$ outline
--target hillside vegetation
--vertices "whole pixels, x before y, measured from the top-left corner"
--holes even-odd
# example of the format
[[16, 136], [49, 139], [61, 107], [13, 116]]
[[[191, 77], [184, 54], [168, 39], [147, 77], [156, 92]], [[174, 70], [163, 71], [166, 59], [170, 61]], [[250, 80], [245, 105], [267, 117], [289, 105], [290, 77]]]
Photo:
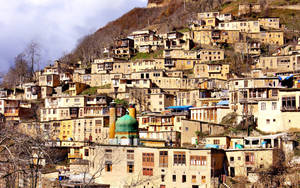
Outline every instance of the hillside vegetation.
[[161, 33], [173, 30], [177, 28], [184, 28], [188, 24], [189, 20], [195, 18], [197, 12], [206, 11], [213, 9], [218, 9], [222, 4], [222, 0], [201, 0], [190, 3], [187, 3], [185, 7], [181, 0], [173, 0], [168, 6], [156, 8], [135, 8], [130, 11], [114, 21], [110, 22], [105, 26], [96, 31], [94, 34], [83, 37], [80, 41], [76, 48], [73, 51], [73, 52], [60, 59], [64, 62], [75, 62], [79, 60], [86, 64], [90, 63], [94, 58], [102, 57], [102, 53], [105, 47], [107, 47], [111, 45], [114, 39], [127, 36], [127, 35], [136, 30], [147, 28], [156, 30]]
[[[113, 40], [117, 38], [125, 37], [135, 30], [146, 29], [144, 28], [156, 30], [159, 33], [163, 33], [174, 30], [184, 30], [192, 19], [196, 19], [197, 13], [207, 11], [217, 10], [226, 13], [231, 13], [237, 16], [238, 10], [238, 5], [241, 3], [260, 3], [264, 10], [259, 14], [247, 15], [243, 18], [250, 19], [266, 16], [273, 17], [280, 17], [283, 24], [285, 24], [288, 29], [293, 30], [300, 30], [300, 10], [293, 10], [275, 7], [273, 5], [294, 5], [299, 3], [299, 0], [290, 0], [286, 1], [278, 0], [196, 0], [190, 1], [184, 5], [183, 0], [172, 0], [167, 6], [152, 8], [135, 8], [114, 21], [110, 22], [105, 26], [96, 31], [95, 33], [82, 38], [75, 49], [69, 54], [61, 58], [61, 61], [66, 63], [81, 61], [88, 66], [95, 58], [101, 58], [104, 48], [111, 46], [113, 44]], [[151, 0], [153, 3], [155, 0]]]

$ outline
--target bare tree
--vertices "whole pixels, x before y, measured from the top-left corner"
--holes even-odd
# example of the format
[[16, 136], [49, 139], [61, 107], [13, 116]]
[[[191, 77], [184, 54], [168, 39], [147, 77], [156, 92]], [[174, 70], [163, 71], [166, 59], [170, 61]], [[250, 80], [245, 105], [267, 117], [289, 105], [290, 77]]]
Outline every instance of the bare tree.
[[3, 77], [2, 85], [5, 87], [7, 87], [11, 88], [16, 86], [22, 83], [29, 81], [31, 78], [30, 67], [29, 69], [28, 63], [25, 57], [25, 54], [23, 53], [19, 53], [15, 58], [14, 64], [9, 70]]
[[126, 185], [124, 187], [128, 188], [132, 188], [139, 187], [146, 184], [150, 184], [151, 183], [153, 185], [157, 186], [156, 180], [157, 180], [161, 177], [157, 176], [144, 176], [142, 175], [142, 171], [140, 171], [137, 176], [132, 176], [131, 178], [127, 178], [124, 184]]
[[[100, 147], [96, 147], [90, 146], [88, 147], [89, 151], [89, 155], [90, 156], [85, 159], [79, 159], [71, 163], [70, 168], [75, 170], [72, 172], [70, 172], [70, 178], [71, 179], [66, 182], [61, 183], [62, 185], [65, 183], [70, 184], [68, 183], [80, 184], [83, 188], [87, 188], [91, 185], [94, 184], [96, 179], [101, 177], [103, 175], [104, 171], [110, 171], [113, 165], [118, 165], [122, 160], [122, 156], [113, 154], [112, 155], [112, 150], [107, 149], [111, 152], [105, 152], [108, 150]], [[86, 149], [88, 148], [83, 148]], [[76, 174], [78, 175], [73, 175]]]
[[46, 160], [50, 161], [52, 157], [49, 154], [49, 148], [45, 146], [45, 141], [40, 137], [33, 137], [19, 133], [15, 128], [10, 128], [6, 126], [0, 133], [0, 162], [1, 166], [0, 181], [4, 181], [7, 188], [19, 186], [15, 184], [17, 184], [22, 178], [24, 182], [30, 182], [25, 186], [33, 188], [36, 188], [38, 183], [40, 176], [41, 169], [43, 169], [43, 165], [46, 164]]
[[136, 103], [137, 105], [137, 109], [138, 107], [139, 111], [145, 111], [149, 110], [147, 103], [148, 101], [148, 96], [145, 89], [131, 88], [129, 94], [130, 92], [130, 98], [134, 101], [130, 101]]
[[26, 48], [24, 52], [26, 54], [27, 60], [29, 64], [31, 76], [34, 80], [35, 79], [34, 74], [35, 72], [35, 68], [39, 69], [41, 53], [41, 49], [39, 43], [38, 43], [35, 41], [31, 41]]

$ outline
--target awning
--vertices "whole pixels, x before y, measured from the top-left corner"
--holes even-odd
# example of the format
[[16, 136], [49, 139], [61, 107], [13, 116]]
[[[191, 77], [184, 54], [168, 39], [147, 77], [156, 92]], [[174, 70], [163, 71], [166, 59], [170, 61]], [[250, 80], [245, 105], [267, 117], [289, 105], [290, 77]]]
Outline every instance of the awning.
[[172, 106], [165, 108], [168, 109], [181, 110], [188, 110], [194, 106], [189, 106], [191, 105], [187, 106]]
[[223, 100], [219, 102], [216, 104], [219, 106], [228, 106], [229, 104], [229, 100]]
[[278, 76], [279, 81], [285, 80], [289, 80], [289, 79], [293, 78], [293, 75], [289, 75], [291, 76], [284, 77]]

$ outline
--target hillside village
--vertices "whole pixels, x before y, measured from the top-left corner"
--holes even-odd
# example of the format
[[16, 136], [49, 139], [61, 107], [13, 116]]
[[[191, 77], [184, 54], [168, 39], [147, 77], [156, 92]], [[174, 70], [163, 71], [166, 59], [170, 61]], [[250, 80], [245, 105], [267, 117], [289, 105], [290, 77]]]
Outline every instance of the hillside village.
[[[36, 80], [21, 84], [14, 88], [0, 88], [0, 108], [2, 129], [13, 128], [14, 131], [44, 140], [47, 147], [55, 149], [64, 154], [62, 162], [51, 164], [44, 154], [33, 151], [34, 165], [41, 166], [36, 183], [41, 187], [114, 187], [174, 188], [185, 187], [199, 188], [204, 187], [277, 187], [284, 186], [297, 187], [300, 182], [299, 170], [300, 114], [300, 39], [291, 39], [287, 34], [288, 28], [281, 23], [280, 17], [260, 17], [256, 19], [245, 19], [245, 15], [261, 13], [262, 9], [261, 4], [240, 4], [237, 15], [215, 11], [198, 13], [197, 18], [184, 28], [163, 33], [148, 29], [137, 30], [127, 36], [114, 39], [113, 45], [103, 48], [104, 57], [93, 59], [89, 66], [80, 61], [65, 64], [58, 60], [35, 73]], [[18, 187], [28, 187], [33, 183], [27, 179], [30, 175], [20, 172], [15, 180]], [[149, 8], [164, 6], [160, 1], [149, 1]], [[5, 180], [0, 178], [0, 184], [5, 186]], [[5, 155], [1, 154], [0, 159], [5, 159]]]

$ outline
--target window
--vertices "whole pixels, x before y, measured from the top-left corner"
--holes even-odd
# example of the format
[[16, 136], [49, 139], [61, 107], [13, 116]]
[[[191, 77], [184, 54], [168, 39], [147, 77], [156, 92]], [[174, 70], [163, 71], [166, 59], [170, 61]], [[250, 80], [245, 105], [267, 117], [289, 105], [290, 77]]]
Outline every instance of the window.
[[105, 152], [105, 159], [108, 160], [112, 160], [112, 150], [110, 149], [106, 149]]
[[102, 120], [95, 120], [96, 127], [97, 126], [103, 125], [102, 124]]
[[205, 166], [207, 164], [207, 160], [206, 156], [195, 156], [191, 155], [190, 158], [190, 164], [196, 166]]
[[134, 150], [127, 150], [127, 160], [134, 160]]
[[146, 176], [153, 176], [153, 169], [151, 168], [143, 168], [143, 175]]
[[172, 181], [175, 182], [176, 182], [176, 175], [172, 175]]
[[266, 124], [270, 124], [270, 119], [266, 119]]
[[161, 181], [164, 182], [165, 180], [165, 175], [161, 175]]
[[105, 164], [105, 168], [106, 172], [111, 172], [112, 170], [112, 163], [110, 161], [106, 161]]
[[84, 154], [85, 152], [85, 156], [89, 156], [89, 149], [85, 149], [85, 150]]
[[230, 157], [230, 161], [233, 162], [234, 161], [234, 157]]
[[143, 153], [142, 156], [142, 165], [145, 166], [154, 166], [154, 153]]
[[266, 110], [266, 104], [267, 103], [263, 102], [261, 104], [261, 110]]
[[132, 162], [128, 162], [127, 165], [127, 172], [129, 173], [133, 173], [134, 171], [134, 163]]
[[192, 181], [191, 179], [192, 183], [196, 183], [197, 182], [196, 179], [196, 175], [192, 175]]
[[174, 165], [185, 165], [186, 163], [186, 159], [185, 152], [174, 152]]
[[291, 97], [282, 97], [282, 107], [284, 110], [295, 109], [296, 107], [296, 105], [295, 96]]
[[168, 151], [160, 151], [159, 162], [159, 166], [162, 167], [168, 167]]
[[245, 157], [246, 164], [253, 164], [254, 162], [254, 153], [247, 153], [246, 152]]
[[186, 181], [186, 175], [182, 175], [182, 183], [185, 183]]
[[277, 108], [277, 102], [272, 102], [272, 110], [276, 110]]
[[220, 144], [220, 140], [219, 139], [215, 139], [214, 141], [213, 139], [213, 143], [216, 145], [219, 145]]
[[202, 176], [201, 179], [201, 181], [202, 183], [206, 183], [206, 176]]

